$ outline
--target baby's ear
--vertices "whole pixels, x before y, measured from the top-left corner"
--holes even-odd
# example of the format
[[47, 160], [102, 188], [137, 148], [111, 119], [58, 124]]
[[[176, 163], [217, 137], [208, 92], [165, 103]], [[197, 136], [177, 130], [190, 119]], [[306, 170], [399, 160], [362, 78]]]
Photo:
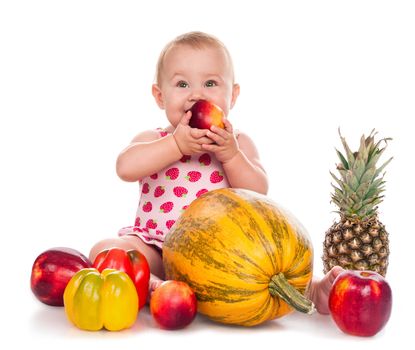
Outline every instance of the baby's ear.
[[234, 105], [235, 104], [240, 92], [240, 85], [238, 84], [234, 84], [232, 90], [232, 96], [230, 108], [232, 109]]
[[160, 88], [157, 84], [153, 84], [152, 87], [152, 93], [159, 108], [164, 109], [164, 102], [162, 92]]

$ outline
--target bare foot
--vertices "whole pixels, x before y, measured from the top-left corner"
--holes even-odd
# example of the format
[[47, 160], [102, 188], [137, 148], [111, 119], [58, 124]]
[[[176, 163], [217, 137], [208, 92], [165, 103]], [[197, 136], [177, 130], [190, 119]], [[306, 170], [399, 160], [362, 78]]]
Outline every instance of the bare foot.
[[149, 289], [149, 291], [147, 299], [147, 303], [149, 303], [151, 298], [151, 296], [155, 289], [159, 287], [164, 281], [162, 280], [158, 277], [156, 275], [150, 274]]
[[329, 314], [328, 300], [330, 291], [333, 283], [336, 278], [340, 273], [345, 270], [339, 266], [335, 266], [320, 280], [315, 280], [311, 283], [310, 288], [308, 294], [309, 299], [313, 301], [317, 310], [321, 314]]

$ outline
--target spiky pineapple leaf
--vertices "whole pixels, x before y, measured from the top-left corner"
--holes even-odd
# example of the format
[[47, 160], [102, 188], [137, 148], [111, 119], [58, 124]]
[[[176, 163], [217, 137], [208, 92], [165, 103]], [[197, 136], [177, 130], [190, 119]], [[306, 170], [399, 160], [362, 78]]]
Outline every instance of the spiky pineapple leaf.
[[333, 186], [334, 192], [333, 196], [337, 196], [337, 197], [341, 198], [345, 195], [343, 195], [343, 191], [339, 188], [332, 184], [331, 183], [332, 188]]
[[392, 157], [387, 161], [380, 167], [376, 170], [374, 177], [375, 180], [376, 178], [382, 171], [391, 161], [394, 158]]
[[355, 162], [352, 170], [358, 182], [361, 182], [361, 179], [365, 171], [365, 163], [363, 159], [362, 159], [360, 155], [358, 155]]
[[344, 190], [345, 190], [344, 184], [345, 183], [340, 180], [330, 171], [330, 173], [332, 177], [336, 182], [339, 186], [341, 188]]
[[338, 169], [339, 173], [341, 176], [341, 181], [345, 182], [345, 184], [348, 180], [347, 179], [347, 175], [350, 170], [348, 170]]
[[347, 161], [343, 155], [340, 151], [336, 149], [337, 154], [344, 168], [344, 169], [349, 170], [349, 165]]
[[[358, 151], [353, 153], [341, 133], [339, 128], [339, 135], [345, 151], [345, 155], [336, 149], [336, 153], [341, 162], [336, 166], [340, 176], [340, 178], [330, 172], [337, 185], [333, 185], [332, 202], [336, 204], [339, 208], [338, 212], [347, 217], [364, 219], [369, 216], [377, 215], [377, 205], [382, 202], [384, 196], [382, 194], [385, 189], [385, 182], [383, 179], [385, 173], [379, 178], [384, 169], [390, 162], [394, 158], [391, 158], [381, 166], [377, 168], [376, 165], [379, 159], [385, 150], [387, 142], [391, 138], [385, 138], [375, 142], [376, 131], [373, 129], [368, 137], [362, 135]], [[386, 145], [382, 148], [383, 141]]]
[[341, 139], [341, 141], [346, 152], [346, 154], [348, 162], [349, 165], [352, 166], [355, 160], [354, 154], [353, 153], [350, 149], [344, 137], [341, 134], [340, 129], [340, 127], [338, 131]]
[[363, 134], [360, 141], [360, 145], [358, 153], [359, 157], [365, 161], [368, 159], [369, 153], [369, 148], [367, 147], [366, 140], [364, 136]]
[[370, 200], [376, 197], [380, 193], [384, 191], [384, 187], [381, 187], [372, 185], [368, 190], [363, 199], [364, 200]]
[[381, 156], [385, 149], [384, 147], [383, 149], [379, 150], [375, 150], [372, 155], [370, 159], [367, 163], [367, 167], [375, 167], [377, 162]]
[[361, 183], [356, 191], [356, 194], [359, 199], [362, 200], [367, 192], [367, 190], [369, 186], [367, 183]]
[[350, 185], [352, 192], [356, 190], [358, 188], [359, 184], [359, 182], [355, 174], [350, 170], [348, 170], [346, 174], [346, 181], [348, 185]]
[[376, 172], [376, 168], [374, 167], [370, 167], [372, 168], [367, 168], [365, 172], [361, 178], [361, 183], [369, 183], [373, 181], [374, 180], [374, 176]]

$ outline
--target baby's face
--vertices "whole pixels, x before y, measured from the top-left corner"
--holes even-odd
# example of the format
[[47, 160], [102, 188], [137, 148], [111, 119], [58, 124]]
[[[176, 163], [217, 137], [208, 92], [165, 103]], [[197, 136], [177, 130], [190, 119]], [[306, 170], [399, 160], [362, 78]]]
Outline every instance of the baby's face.
[[236, 87], [233, 82], [233, 74], [231, 64], [228, 57], [223, 49], [212, 47], [194, 48], [183, 45], [171, 48], [166, 54], [159, 87], [161, 94], [161, 100], [160, 107], [166, 110], [167, 117], [171, 124], [176, 127], [180, 120], [188, 109], [199, 99], [204, 99], [212, 102], [220, 106], [226, 115], [233, 106], [237, 96]]

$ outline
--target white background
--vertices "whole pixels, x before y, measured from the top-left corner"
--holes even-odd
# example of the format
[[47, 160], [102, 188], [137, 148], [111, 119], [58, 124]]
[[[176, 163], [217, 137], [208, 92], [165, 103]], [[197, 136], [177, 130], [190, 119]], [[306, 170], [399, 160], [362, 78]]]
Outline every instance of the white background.
[[[59, 348], [100, 348], [158, 346], [211, 348], [232, 341], [232, 347], [249, 348], [258, 345], [299, 347], [314, 344], [325, 347], [390, 348], [398, 340], [409, 340], [413, 317], [413, 247], [414, 243], [413, 206], [413, 144], [411, 123], [415, 113], [415, 10], [411, 1], [168, 1], [15, 1], [0, 2], [0, 63], [1, 241], [1, 265], [3, 269], [0, 292], [2, 342], [12, 341], [15, 348], [29, 341], [31, 347]], [[228, 47], [233, 57], [241, 94], [229, 117], [235, 127], [248, 133], [256, 143], [270, 180], [269, 196], [292, 211], [308, 229], [315, 247], [315, 275], [322, 275], [321, 250], [325, 232], [336, 218], [330, 201], [331, 181], [329, 170], [335, 170], [336, 156], [335, 147], [341, 148], [337, 130], [339, 126], [355, 150], [361, 135], [377, 128], [380, 137], [393, 137], [383, 160], [395, 156], [386, 173], [387, 188], [385, 200], [380, 206], [380, 218], [390, 233], [390, 266], [387, 278], [394, 292], [393, 314], [386, 328], [374, 338], [364, 339], [343, 335], [329, 317], [293, 315], [250, 329], [217, 325], [200, 317], [187, 329], [175, 332], [160, 331], [154, 324], [148, 310], [144, 310], [131, 330], [119, 333], [79, 331], [67, 322], [62, 308], [52, 308], [38, 302], [30, 292], [29, 281], [32, 263], [41, 252], [55, 246], [73, 247], [86, 254], [97, 240], [116, 235], [118, 228], [133, 223], [138, 197], [139, 185], [123, 182], [115, 175], [115, 158], [138, 131], [167, 125], [164, 115], [156, 106], [150, 92], [157, 57], [164, 44], [177, 35], [190, 30], [201, 30], [218, 36]]]

